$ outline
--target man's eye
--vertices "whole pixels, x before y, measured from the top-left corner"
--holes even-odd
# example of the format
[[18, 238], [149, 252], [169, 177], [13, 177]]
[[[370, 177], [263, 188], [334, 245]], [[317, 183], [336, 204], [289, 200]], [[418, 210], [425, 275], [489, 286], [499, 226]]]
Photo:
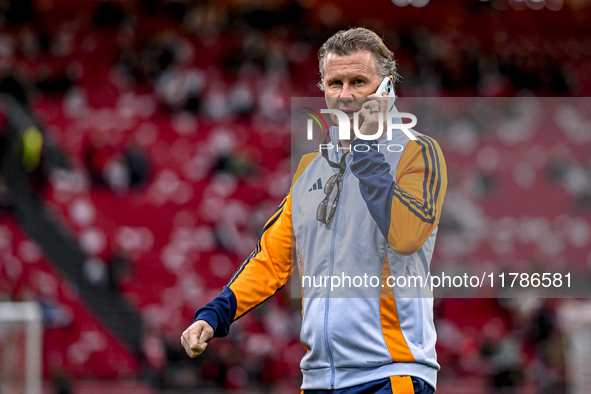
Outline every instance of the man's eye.
[[341, 82], [339, 81], [331, 81], [329, 85], [332, 86], [336, 86], [341, 85]]
[[355, 83], [358, 84], [363, 84], [364, 82], [363, 80], [359, 79], [355, 80]]

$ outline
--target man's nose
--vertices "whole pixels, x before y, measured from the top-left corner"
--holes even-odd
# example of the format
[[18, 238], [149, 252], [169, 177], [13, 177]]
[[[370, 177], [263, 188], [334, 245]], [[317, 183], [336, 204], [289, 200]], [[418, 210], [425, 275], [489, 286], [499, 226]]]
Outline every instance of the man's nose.
[[345, 84], [344, 83], [343, 88], [339, 97], [340, 101], [344, 102], [348, 102], [352, 101], [353, 97], [353, 94], [352, 89], [351, 89], [349, 84]]

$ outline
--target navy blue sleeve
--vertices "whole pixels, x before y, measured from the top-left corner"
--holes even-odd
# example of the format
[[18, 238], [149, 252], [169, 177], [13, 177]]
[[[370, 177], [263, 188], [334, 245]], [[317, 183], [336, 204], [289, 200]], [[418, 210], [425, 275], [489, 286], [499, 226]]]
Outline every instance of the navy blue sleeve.
[[195, 313], [195, 318], [194, 322], [198, 320], [203, 320], [210, 324], [214, 331], [214, 337], [223, 337], [228, 335], [232, 321], [233, 323], [237, 308], [237, 303], [236, 298], [232, 290], [228, 287], [224, 286], [222, 293], [206, 305], [198, 309]]
[[[352, 142], [353, 157], [351, 167], [352, 172], [358, 179], [361, 194], [373, 219], [374, 219], [385, 238], [388, 239], [388, 233], [390, 225], [390, 220], [392, 200], [394, 194], [395, 182], [390, 172], [391, 167], [385, 160], [383, 153], [379, 152], [377, 147], [378, 141], [366, 141], [357, 139]], [[364, 148], [360, 148], [358, 152], [355, 147], [360, 144], [370, 147], [369, 151], [363, 152]]]

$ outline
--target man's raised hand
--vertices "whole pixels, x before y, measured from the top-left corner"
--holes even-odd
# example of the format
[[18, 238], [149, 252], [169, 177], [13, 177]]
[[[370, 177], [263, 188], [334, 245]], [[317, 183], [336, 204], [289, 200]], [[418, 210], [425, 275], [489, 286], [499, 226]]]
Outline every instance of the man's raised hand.
[[[373, 94], [367, 97], [367, 101], [363, 104], [359, 112], [360, 122], [359, 133], [366, 136], [374, 136], [378, 141], [387, 129], [387, 117], [388, 99], [385, 92], [383, 92], [381, 97], [375, 94]], [[382, 112], [382, 133], [376, 136], [379, 126], [379, 113]]]
[[188, 328], [184, 331], [181, 337], [181, 343], [188, 355], [193, 358], [202, 353], [208, 345], [207, 341], [213, 337], [214, 331], [212, 327], [205, 320], [199, 320], [195, 322]]

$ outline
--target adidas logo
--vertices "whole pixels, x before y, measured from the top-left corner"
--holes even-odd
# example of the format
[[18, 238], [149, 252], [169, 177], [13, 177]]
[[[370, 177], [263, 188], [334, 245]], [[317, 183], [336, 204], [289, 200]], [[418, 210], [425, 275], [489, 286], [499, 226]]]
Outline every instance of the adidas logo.
[[308, 191], [310, 192], [314, 190], [322, 190], [322, 185], [321, 178], [318, 178], [318, 179]]

